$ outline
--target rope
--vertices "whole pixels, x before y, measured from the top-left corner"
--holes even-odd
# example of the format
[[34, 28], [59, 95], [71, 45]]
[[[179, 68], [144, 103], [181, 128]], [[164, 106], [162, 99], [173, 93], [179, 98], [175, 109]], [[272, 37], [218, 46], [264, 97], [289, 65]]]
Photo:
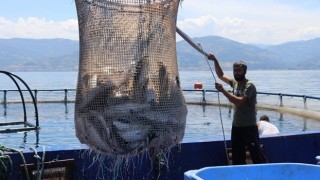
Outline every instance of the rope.
[[[215, 82], [216, 84], [217, 80], [215, 76], [212, 68], [208, 60], [208, 58], [209, 54], [204, 51], [200, 43], [197, 43], [197, 44], [186, 34], [177, 27], [176, 28], [176, 32], [185, 40], [193, 47], [202, 54], [203, 54], [206, 61], [208, 65]], [[217, 92], [218, 99], [218, 103], [219, 113], [220, 121], [222, 129], [224, 144], [225, 151], [228, 162], [229, 166], [230, 164], [229, 157], [226, 140], [225, 135], [224, 125], [223, 125], [221, 109], [221, 105], [219, 92]]]

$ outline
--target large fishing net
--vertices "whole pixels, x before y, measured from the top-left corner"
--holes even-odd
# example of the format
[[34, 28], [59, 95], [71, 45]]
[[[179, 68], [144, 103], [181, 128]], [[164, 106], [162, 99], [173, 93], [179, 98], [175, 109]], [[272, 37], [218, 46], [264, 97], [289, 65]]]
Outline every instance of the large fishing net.
[[102, 154], [125, 155], [133, 155], [149, 149], [166, 149], [181, 142], [184, 135], [187, 111], [180, 85], [176, 56], [176, 22], [179, 0], [76, 0], [80, 35], [80, 58], [75, 109], [75, 119], [76, 135], [81, 143], [87, 144], [90, 148]]

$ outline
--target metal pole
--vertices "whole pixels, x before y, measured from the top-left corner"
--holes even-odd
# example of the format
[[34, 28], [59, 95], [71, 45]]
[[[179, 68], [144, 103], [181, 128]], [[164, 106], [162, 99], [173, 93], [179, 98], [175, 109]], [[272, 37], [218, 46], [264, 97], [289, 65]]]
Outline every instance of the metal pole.
[[37, 98], [38, 90], [36, 89], [34, 90], [35, 94], [35, 102], [37, 105], [38, 101], [37, 103]]
[[206, 102], [205, 93], [205, 89], [203, 89], [202, 92], [202, 98], [203, 96], [202, 101], [202, 102]]
[[5, 109], [7, 105], [7, 90], [4, 90], [4, 99], [3, 97], [4, 101], [3, 99], [4, 107]]
[[64, 103], [67, 104], [68, 100], [67, 96], [68, 92], [68, 90], [66, 89], [64, 89], [65, 95], [64, 99]]

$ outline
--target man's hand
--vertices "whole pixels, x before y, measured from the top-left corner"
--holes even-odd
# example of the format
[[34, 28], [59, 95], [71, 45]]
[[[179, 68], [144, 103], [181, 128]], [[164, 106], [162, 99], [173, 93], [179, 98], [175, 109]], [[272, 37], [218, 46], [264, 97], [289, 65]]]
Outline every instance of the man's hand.
[[224, 90], [223, 86], [219, 83], [215, 83], [215, 89], [216, 87], [217, 91], [222, 92]]
[[222, 92], [229, 101], [235, 105], [238, 106], [244, 103], [247, 99], [247, 97], [245, 96], [239, 96], [239, 97], [234, 95], [231, 93], [226, 89], [224, 89], [224, 87], [219, 83], [215, 83], [215, 88], [216, 88], [218, 92]]
[[215, 54], [209, 54], [209, 55], [208, 59], [211, 60], [216, 61], [217, 60], [215, 56], [213, 55]]

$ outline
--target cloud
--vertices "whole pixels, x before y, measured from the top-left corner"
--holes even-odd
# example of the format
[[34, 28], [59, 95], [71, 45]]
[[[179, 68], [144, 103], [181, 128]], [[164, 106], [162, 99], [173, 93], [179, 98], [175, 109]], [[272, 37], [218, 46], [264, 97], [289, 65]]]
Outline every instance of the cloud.
[[[292, 22], [272, 21], [267, 21], [268, 23], [261, 21], [262, 22], [243, 19], [236, 17], [227, 17], [220, 19], [214, 16], [210, 15], [206, 15], [196, 18], [187, 18], [183, 20], [178, 21], [177, 24], [178, 27], [187, 34], [192, 37], [196, 37], [207, 36], [211, 35], [220, 36], [234, 40], [244, 43], [251, 43], [274, 44], [279, 44], [288, 41], [295, 41], [305, 39], [310, 39], [320, 37], [320, 25], [318, 24], [308, 26], [308, 24], [304, 25], [293, 21]], [[178, 36], [178, 40], [182, 39]]]
[[288, 1], [290, 0], [280, 1], [275, 0], [261, 1], [257, 2], [253, 0], [230, 0], [226, 1], [210, 0], [184, 0], [178, 12], [178, 26], [190, 36], [195, 37], [210, 35], [220, 36], [245, 43], [277, 44], [289, 41], [294, 41], [306, 39], [311, 39], [320, 37], [320, 22], [317, 18], [320, 17], [320, 10], [319, 1], [311, 0], [301, 1]]
[[0, 17], [0, 38], [29, 38], [42, 39], [57, 38], [61, 38], [77, 40], [78, 38], [78, 21], [75, 19], [71, 19], [63, 21], [55, 21], [47, 20], [44, 18], [33, 17], [25, 18], [19, 18], [18, 20], [14, 21], [9, 20], [3, 17]]
[[[320, 8], [318, 0], [292, 1], [287, 0], [281, 1], [276, 0], [260, 1], [258, 3], [254, 0], [230, 0], [226, 1], [214, 0], [184, 0], [179, 8], [177, 24], [179, 28], [191, 37], [199, 37], [213, 35], [220, 36], [244, 43], [275, 44], [291, 41], [311, 39], [320, 37]], [[78, 24], [76, 18], [63, 20], [49, 20], [55, 17], [44, 16], [47, 18], [33, 17], [26, 17], [12, 20], [5, 17], [0, 17], [0, 38], [64, 38], [78, 40]], [[181, 40], [180, 36], [177, 36], [177, 40]]]
[[231, 33], [235, 34], [239, 33], [239, 29], [241, 29], [244, 25], [244, 21], [238, 18], [231, 18], [227, 17], [221, 20], [211, 15], [206, 15], [208, 16], [202, 16], [198, 18], [189, 18], [182, 21], [177, 21], [177, 26], [188, 34], [193, 37], [198, 36], [198, 37], [202, 36], [213, 35], [221, 36], [226, 35]]

